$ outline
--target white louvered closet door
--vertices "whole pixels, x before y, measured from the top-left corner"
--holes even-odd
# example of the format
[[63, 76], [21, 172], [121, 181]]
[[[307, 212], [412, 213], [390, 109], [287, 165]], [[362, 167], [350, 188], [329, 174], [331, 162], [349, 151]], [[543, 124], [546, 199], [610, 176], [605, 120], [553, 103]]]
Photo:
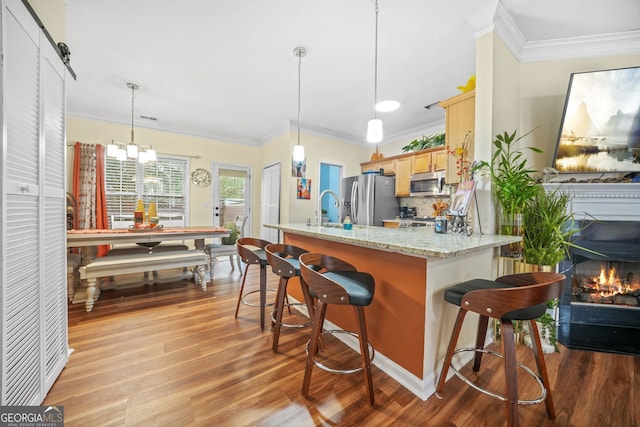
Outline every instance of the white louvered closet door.
[[2, 0], [2, 56], [3, 124], [6, 132], [2, 147], [2, 201], [0, 212], [2, 227], [0, 244], [1, 256], [1, 307], [0, 318], [2, 334], [0, 341], [1, 370], [0, 377], [0, 405], [39, 405], [56, 377], [66, 362], [67, 354], [66, 319], [66, 298], [60, 303], [58, 293], [64, 294], [65, 284], [66, 257], [64, 217], [64, 78], [47, 63], [50, 54], [40, 47], [48, 43], [39, 27], [19, 0]]
[[41, 307], [43, 329], [44, 361], [44, 382], [45, 394], [51, 387], [66, 363], [68, 347], [67, 327], [66, 224], [66, 204], [65, 165], [66, 144], [65, 125], [65, 70], [63, 64], [51, 45], [44, 40], [41, 42], [43, 52], [42, 73], [43, 82], [42, 93], [44, 145], [42, 166], [43, 176], [43, 217], [42, 241], [40, 259], [45, 261], [40, 263], [42, 280]]

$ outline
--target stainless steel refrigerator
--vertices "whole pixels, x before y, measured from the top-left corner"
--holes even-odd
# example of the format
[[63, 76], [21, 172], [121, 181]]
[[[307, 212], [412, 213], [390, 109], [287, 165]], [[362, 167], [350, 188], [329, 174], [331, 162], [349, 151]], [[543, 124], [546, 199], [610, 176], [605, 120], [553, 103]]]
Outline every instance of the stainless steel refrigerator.
[[399, 215], [399, 205], [395, 195], [395, 177], [388, 177], [370, 174], [361, 175], [343, 178], [341, 185], [341, 206], [340, 221], [343, 221], [346, 215], [350, 215], [353, 224], [366, 225], [383, 226], [383, 220], [393, 219]]

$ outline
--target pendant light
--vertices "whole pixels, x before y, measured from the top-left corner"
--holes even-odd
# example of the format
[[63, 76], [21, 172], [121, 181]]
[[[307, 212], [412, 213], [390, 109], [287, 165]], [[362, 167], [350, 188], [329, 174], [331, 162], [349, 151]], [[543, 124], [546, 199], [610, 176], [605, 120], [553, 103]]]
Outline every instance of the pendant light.
[[124, 161], [128, 159], [137, 159], [139, 163], [146, 163], [150, 161], [157, 161], [157, 156], [156, 151], [150, 146], [144, 150], [140, 150], [138, 146], [135, 143], [134, 135], [135, 91], [139, 89], [139, 85], [129, 82], [125, 84], [132, 91], [131, 114], [131, 136], [130, 143], [127, 144], [115, 141], [108, 145], [107, 146], [107, 156], [116, 158], [117, 160]]
[[304, 146], [300, 145], [300, 127], [301, 95], [301, 64], [302, 58], [306, 56], [306, 48], [299, 46], [293, 49], [294, 54], [298, 59], [298, 98], [297, 121], [297, 145], [294, 146], [293, 151], [292, 157], [294, 162], [301, 162], [305, 160], [305, 155]]
[[382, 120], [377, 118], [377, 112], [375, 105], [377, 102], [377, 87], [378, 65], [378, 18], [379, 12], [378, 1], [375, 0], [375, 49], [374, 72], [374, 118], [369, 121], [367, 127], [367, 142], [374, 143], [382, 142], [383, 136], [383, 125]]

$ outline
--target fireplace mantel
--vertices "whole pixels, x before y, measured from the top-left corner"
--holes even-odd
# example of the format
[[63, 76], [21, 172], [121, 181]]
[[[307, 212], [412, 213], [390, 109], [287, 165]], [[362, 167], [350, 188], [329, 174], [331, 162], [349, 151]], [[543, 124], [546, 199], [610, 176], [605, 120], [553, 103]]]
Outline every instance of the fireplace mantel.
[[569, 206], [576, 219], [595, 219], [601, 221], [640, 221], [640, 183], [543, 183], [543, 187], [549, 192], [559, 187], [573, 197]]

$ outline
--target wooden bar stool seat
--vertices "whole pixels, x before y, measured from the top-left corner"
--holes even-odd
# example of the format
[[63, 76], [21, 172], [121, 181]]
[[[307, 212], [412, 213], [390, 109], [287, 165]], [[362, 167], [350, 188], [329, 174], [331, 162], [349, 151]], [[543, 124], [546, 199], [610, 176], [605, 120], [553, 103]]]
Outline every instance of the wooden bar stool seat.
[[[371, 362], [374, 354], [372, 346], [368, 342], [364, 308], [372, 303], [375, 287], [375, 279], [368, 273], [359, 271], [352, 265], [340, 259], [327, 255], [315, 253], [307, 253], [299, 256], [301, 277], [308, 286], [311, 297], [317, 299], [312, 324], [312, 331], [307, 350], [307, 359], [302, 390], [303, 397], [308, 398], [312, 371], [315, 366], [330, 372], [339, 373], [347, 373], [364, 372], [365, 385], [370, 405], [374, 405], [374, 393], [371, 372]], [[330, 368], [317, 362], [316, 357], [320, 343], [327, 307], [332, 304], [353, 306], [356, 317], [357, 331], [353, 332], [340, 330], [332, 331], [326, 333], [347, 333], [357, 337], [359, 341], [360, 353], [362, 366], [356, 369], [342, 370]]]
[[[454, 326], [436, 389], [436, 396], [443, 391], [449, 367], [468, 385], [490, 396], [505, 401], [507, 426], [520, 426], [517, 404], [536, 404], [544, 401], [550, 418], [555, 420], [555, 411], [539, 335], [535, 320], [545, 312], [547, 301], [559, 297], [565, 278], [563, 274], [547, 272], [535, 272], [509, 275], [500, 277], [495, 280], [473, 279], [453, 286], [445, 291], [445, 301], [460, 307]], [[473, 371], [478, 373], [483, 353], [503, 358], [506, 394], [501, 395], [482, 388], [465, 377], [450, 364], [455, 353], [470, 351], [475, 353]], [[527, 321], [529, 325], [538, 374], [516, 361], [514, 328], [511, 321]], [[480, 314], [475, 348], [465, 348], [455, 349], [465, 316], [470, 311]], [[536, 379], [541, 388], [540, 397], [527, 400], [518, 400], [517, 366], [522, 368]], [[502, 354], [485, 349], [484, 345], [489, 318], [500, 319]]]
[[275, 307], [272, 313], [272, 319], [274, 331], [272, 348], [274, 352], [278, 352], [278, 347], [280, 332], [282, 327], [295, 328], [299, 328], [308, 326], [312, 323], [309, 321], [301, 323], [287, 323], [283, 322], [283, 314], [286, 307], [291, 314], [290, 306], [301, 305], [304, 303], [289, 303], [287, 296], [287, 285], [291, 277], [300, 277], [300, 282], [303, 296], [311, 319], [313, 316], [313, 304], [306, 283], [301, 279], [299, 256], [309, 252], [304, 249], [295, 246], [282, 244], [270, 244], [265, 247], [266, 256], [268, 261], [271, 266], [273, 273], [280, 276], [279, 285], [277, 290]]
[[[236, 243], [237, 251], [240, 258], [247, 266], [245, 270], [240, 290], [236, 307], [235, 316], [237, 319], [239, 308], [241, 303], [245, 305], [260, 308], [260, 325], [262, 330], [264, 330], [265, 320], [264, 321], [265, 309], [268, 306], [274, 306], [273, 302], [267, 304], [266, 299], [267, 292], [275, 292], [275, 289], [267, 289], [266, 284], [266, 276], [268, 261], [266, 256], [265, 247], [272, 242], [256, 238], [244, 237], [238, 239]], [[260, 271], [260, 282], [259, 289], [250, 291], [245, 293], [244, 289], [247, 276], [246, 272], [250, 265], [259, 265]], [[246, 298], [254, 293], [259, 293], [259, 304], [247, 302]]]

